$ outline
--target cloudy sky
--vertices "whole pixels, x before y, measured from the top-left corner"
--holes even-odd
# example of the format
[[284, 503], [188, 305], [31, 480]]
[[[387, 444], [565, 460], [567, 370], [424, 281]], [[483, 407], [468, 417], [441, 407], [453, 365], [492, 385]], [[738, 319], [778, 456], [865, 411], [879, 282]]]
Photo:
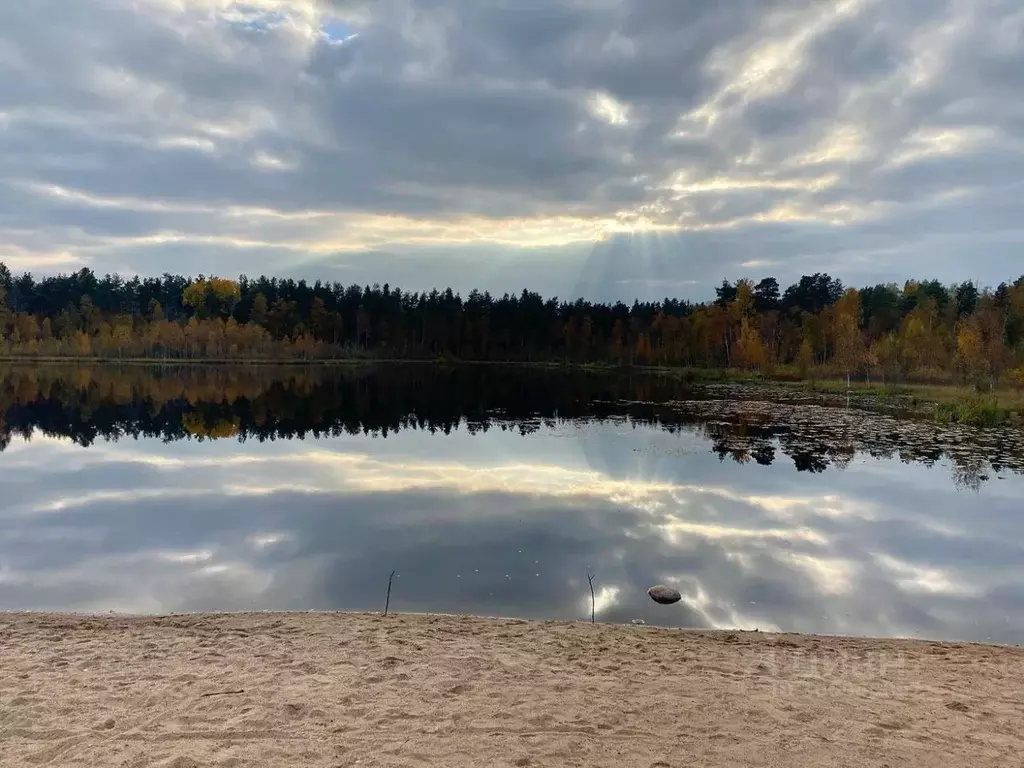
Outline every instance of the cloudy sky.
[[994, 283], [1024, 273], [1024, 6], [1017, 0], [371, 0], [33, 0], [0, 3], [0, 261], [38, 275], [88, 266], [101, 273], [266, 273], [421, 288], [446, 285], [626, 299], [675, 295], [704, 299], [721, 278], [777, 276], [785, 283], [807, 272], [827, 271], [854, 285], [915, 276]]

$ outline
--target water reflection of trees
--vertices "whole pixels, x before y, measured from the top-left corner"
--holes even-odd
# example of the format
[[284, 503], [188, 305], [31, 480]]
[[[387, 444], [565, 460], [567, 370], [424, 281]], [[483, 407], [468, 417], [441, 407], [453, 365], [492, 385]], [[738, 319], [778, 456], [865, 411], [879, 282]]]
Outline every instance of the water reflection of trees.
[[1024, 441], [1017, 430], [974, 432], [854, 410], [760, 401], [756, 390], [699, 390], [674, 376], [486, 366], [379, 365], [339, 368], [197, 367], [11, 367], [0, 371], [0, 451], [8, 445], [13, 434], [28, 437], [35, 431], [68, 438], [86, 447], [98, 439], [147, 436], [165, 440], [196, 439], [270, 440], [352, 434], [387, 435], [409, 429], [448, 433], [461, 428], [472, 433], [513, 429], [525, 434], [567, 421], [624, 419], [674, 432], [700, 432], [723, 460], [771, 465], [782, 452], [799, 471], [822, 472], [829, 467], [844, 468], [858, 453], [928, 464], [949, 458], [957, 485], [978, 489], [989, 472], [1023, 471]]
[[865, 411], [746, 401], [699, 401], [679, 405], [682, 423], [697, 422], [717, 455], [742, 463], [773, 464], [778, 450], [790, 458], [798, 471], [820, 473], [831, 467], [844, 470], [859, 454], [873, 457], [931, 466], [944, 459], [952, 465], [952, 480], [959, 487], [978, 490], [990, 475], [1005, 472], [1024, 473], [1024, 434], [1015, 429], [981, 430], [943, 426], [924, 420], [897, 419], [891, 416]]

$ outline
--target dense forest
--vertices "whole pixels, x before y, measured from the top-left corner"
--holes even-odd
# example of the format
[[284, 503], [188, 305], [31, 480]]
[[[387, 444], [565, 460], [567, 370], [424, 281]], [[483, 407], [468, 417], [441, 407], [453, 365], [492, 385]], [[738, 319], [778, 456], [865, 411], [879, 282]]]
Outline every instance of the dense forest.
[[801, 472], [820, 473], [831, 467], [845, 468], [858, 453], [931, 465], [948, 460], [957, 485], [976, 489], [992, 476], [1007, 472], [1024, 473], [1024, 446], [1016, 430], [989, 433], [982, 444], [958, 430], [919, 421], [902, 422], [898, 432], [885, 417], [836, 407], [792, 414], [801, 403], [762, 402], [763, 389], [726, 384], [694, 388], [678, 375], [635, 372], [558, 371], [519, 367], [498, 373], [486, 366], [383, 365], [279, 368], [268, 366], [206, 367], [86, 366], [10, 366], [0, 368], [0, 452], [16, 438], [29, 439], [37, 433], [69, 439], [85, 447], [99, 440], [147, 437], [165, 441], [192, 440], [265, 441], [367, 435], [386, 437], [408, 430], [450, 433], [462, 429], [474, 434], [496, 429], [528, 434], [567, 423], [622, 422], [703, 436], [722, 460], [769, 465], [784, 456]]
[[322, 359], [348, 357], [498, 361], [539, 361], [730, 368], [801, 376], [826, 374], [885, 379], [958, 379], [990, 388], [1000, 381], [1024, 388], [1024, 277], [990, 290], [968, 282], [948, 287], [935, 280], [848, 289], [827, 274], [808, 275], [783, 291], [776, 279], [722, 281], [712, 302], [694, 303], [667, 298], [662, 301], [607, 304], [546, 298], [532, 292], [496, 297], [475, 290], [464, 298], [451, 290], [411, 293], [386, 285], [362, 286], [272, 278], [164, 277], [126, 279], [114, 274], [100, 278], [88, 269], [36, 280], [29, 272], [16, 277], [0, 262], [0, 356], [195, 359]]

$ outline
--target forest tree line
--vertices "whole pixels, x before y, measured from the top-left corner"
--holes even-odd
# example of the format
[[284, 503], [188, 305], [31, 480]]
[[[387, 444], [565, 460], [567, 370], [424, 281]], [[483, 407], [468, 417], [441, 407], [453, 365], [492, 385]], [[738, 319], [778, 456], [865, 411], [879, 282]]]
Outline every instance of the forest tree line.
[[363, 286], [265, 277], [231, 279], [203, 276], [195, 278], [166, 274], [159, 278], [98, 276], [87, 268], [37, 280], [28, 272], [16, 277], [0, 262], [0, 355], [21, 356], [176, 359], [318, 359], [350, 357], [500, 361], [543, 361], [726, 368], [806, 376], [824, 373], [883, 379], [958, 379], [990, 387], [1001, 381], [1024, 387], [1024, 277], [991, 289], [968, 282], [947, 286], [933, 279], [852, 289], [826, 274], [809, 275], [783, 290], [776, 279], [722, 281], [712, 302], [696, 303], [669, 298], [656, 302], [604, 303], [543, 297], [531, 291], [497, 297], [474, 290], [464, 297], [452, 291], [409, 292], [386, 285]]

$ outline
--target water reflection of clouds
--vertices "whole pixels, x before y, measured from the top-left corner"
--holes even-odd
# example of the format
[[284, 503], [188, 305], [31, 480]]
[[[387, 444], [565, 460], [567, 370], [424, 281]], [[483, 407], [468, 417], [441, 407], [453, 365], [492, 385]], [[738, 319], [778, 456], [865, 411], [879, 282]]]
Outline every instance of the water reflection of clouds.
[[[383, 580], [393, 566], [405, 577], [396, 589], [397, 608], [565, 618], [589, 615], [588, 568], [597, 573], [601, 619], [824, 632], [940, 636], [1017, 641], [1024, 632], [1020, 564], [1024, 532], [1009, 483], [988, 485], [979, 495], [956, 493], [943, 470], [860, 457], [844, 471], [799, 475], [791, 467], [723, 464], [691, 435], [680, 438], [652, 430], [591, 427], [536, 432], [527, 439], [508, 433], [438, 436], [404, 432], [385, 439], [349, 437], [317, 441], [164, 443], [154, 440], [101, 443], [86, 449], [51, 438], [16, 444], [0, 459], [0, 607], [140, 611], [276, 609], [378, 609]], [[644, 592], [655, 581], [676, 584], [685, 601], [671, 610], [651, 604]]]

